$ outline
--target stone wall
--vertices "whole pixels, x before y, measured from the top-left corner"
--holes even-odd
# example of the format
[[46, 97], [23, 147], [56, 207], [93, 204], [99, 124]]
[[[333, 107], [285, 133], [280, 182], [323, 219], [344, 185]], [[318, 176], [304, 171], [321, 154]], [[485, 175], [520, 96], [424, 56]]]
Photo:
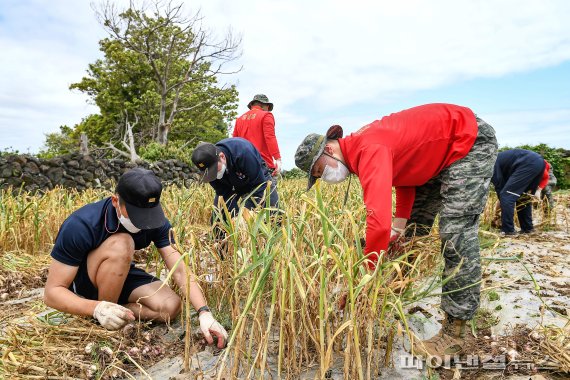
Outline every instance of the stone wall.
[[39, 190], [43, 191], [59, 186], [81, 190], [89, 188], [103, 188], [111, 190], [118, 179], [128, 169], [139, 166], [152, 170], [162, 181], [164, 185], [176, 184], [182, 186], [196, 179], [197, 169], [183, 162], [175, 160], [167, 160], [159, 162], [134, 164], [121, 159], [96, 159], [92, 157], [76, 153], [62, 156], [51, 159], [42, 159], [29, 155], [9, 155], [0, 157], [0, 189], [5, 189], [11, 187], [15, 190], [21, 189], [33, 192]]

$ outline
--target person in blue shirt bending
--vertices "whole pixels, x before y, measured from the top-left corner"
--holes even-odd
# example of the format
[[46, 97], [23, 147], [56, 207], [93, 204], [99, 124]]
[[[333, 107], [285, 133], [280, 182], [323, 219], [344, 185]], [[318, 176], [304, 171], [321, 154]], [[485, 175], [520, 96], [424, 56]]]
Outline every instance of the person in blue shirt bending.
[[[141, 168], [135, 168], [120, 176], [114, 195], [100, 201], [83, 206], [68, 217], [61, 226], [51, 253], [52, 259], [45, 287], [44, 300], [47, 305], [61, 311], [77, 315], [94, 316], [105, 329], [117, 330], [136, 318], [167, 322], [179, 315], [181, 308], [181, 299], [172, 289], [150, 274], [134, 266], [133, 261], [134, 252], [154, 244], [169, 270], [173, 269], [182, 255], [174, 248], [171, 233], [171, 225], [165, 216], [160, 203], [162, 184], [152, 171]], [[228, 334], [225, 329], [214, 318], [207, 305], [203, 294], [194, 276], [181, 260], [173, 273], [174, 282], [182, 291], [186, 291], [189, 280], [189, 300], [198, 312], [201, 330], [209, 344], [214, 343], [213, 334], [217, 339], [218, 348], [224, 348]]]
[[[236, 216], [241, 204], [248, 210], [261, 206], [278, 207], [279, 197], [277, 193], [276, 184], [272, 179], [271, 173], [263, 160], [259, 152], [251, 142], [240, 137], [234, 137], [221, 140], [214, 144], [202, 142], [198, 144], [192, 153], [192, 162], [199, 168], [201, 175], [201, 182], [207, 182], [213, 187], [216, 194], [214, 198], [214, 206], [215, 210], [212, 214], [213, 233], [219, 255], [223, 259], [228, 250], [226, 234], [218, 222], [226, 219], [225, 211], [220, 207], [223, 203], [231, 216]], [[267, 188], [269, 192], [269, 198], [265, 197]], [[249, 212], [244, 214], [245, 218], [249, 216]], [[270, 213], [275, 215], [275, 208]]]
[[501, 210], [501, 235], [516, 235], [514, 223], [514, 214], [516, 210], [522, 234], [531, 234], [534, 230], [532, 215], [532, 194], [536, 199], [540, 199], [541, 191], [548, 183], [550, 164], [540, 155], [532, 151], [521, 149], [513, 149], [500, 152], [495, 163], [492, 179], [491, 179], [498, 197]]
[[[236, 215], [241, 203], [250, 210], [260, 205], [265, 206], [267, 202], [266, 191], [269, 185], [269, 207], [278, 207], [278, 194], [270, 172], [258, 151], [251, 142], [242, 138], [226, 138], [214, 144], [202, 142], [196, 146], [192, 155], [192, 160], [201, 172], [202, 181], [210, 184], [215, 191], [214, 205], [218, 210], [222, 201], [232, 216]], [[220, 239], [224, 234], [217, 228], [215, 238]], [[221, 209], [219, 215], [225, 216]]]

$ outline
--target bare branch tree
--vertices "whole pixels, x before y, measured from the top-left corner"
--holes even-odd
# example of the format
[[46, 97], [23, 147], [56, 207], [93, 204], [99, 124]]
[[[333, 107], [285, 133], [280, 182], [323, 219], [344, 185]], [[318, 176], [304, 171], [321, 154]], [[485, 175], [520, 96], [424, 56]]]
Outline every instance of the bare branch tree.
[[[107, 0], [96, 12], [99, 21], [110, 35], [120, 41], [126, 48], [143, 56], [152, 69], [160, 98], [157, 125], [157, 141], [162, 144], [167, 144], [168, 136], [176, 117], [179, 113], [191, 110], [207, 102], [203, 101], [188, 107], [179, 107], [183, 87], [189, 89], [192, 83], [221, 75], [239, 72], [242, 69], [226, 70], [227, 65], [241, 56], [241, 36], [234, 35], [230, 29], [221, 39], [216, 40], [211, 32], [203, 27], [203, 19], [199, 12], [184, 16], [183, 4], [176, 4], [172, 1], [152, 0], [152, 4], [131, 0], [129, 8], [120, 13], [112, 0]], [[185, 62], [184, 68], [179, 65], [180, 59]]]
[[114, 152], [124, 157], [128, 158], [131, 162], [136, 163], [142, 161], [140, 157], [136, 152], [134, 140], [133, 129], [138, 123], [138, 117], [135, 113], [135, 123], [131, 124], [128, 119], [128, 114], [129, 113], [125, 112], [125, 132], [123, 138], [121, 142], [126, 151], [119, 150], [110, 140], [106, 145], [108, 147]]

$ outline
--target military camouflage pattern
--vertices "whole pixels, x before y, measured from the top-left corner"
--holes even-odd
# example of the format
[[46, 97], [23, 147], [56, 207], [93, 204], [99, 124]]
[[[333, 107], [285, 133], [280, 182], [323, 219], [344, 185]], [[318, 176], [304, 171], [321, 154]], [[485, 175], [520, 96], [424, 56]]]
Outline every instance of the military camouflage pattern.
[[249, 101], [248, 108], [251, 109], [252, 105], [253, 102], [257, 102], [261, 103], [266, 104], [269, 106], [269, 111], [272, 111], [273, 109], [273, 103], [270, 102], [268, 98], [265, 94], [256, 94], [250, 102]]
[[428, 234], [439, 212], [439, 229], [445, 263], [444, 278], [448, 277], [459, 267], [458, 271], [443, 287], [441, 306], [446, 313], [458, 319], [467, 320], [472, 318], [479, 306], [480, 292], [481, 270], [478, 234], [479, 218], [485, 206], [488, 196], [490, 183], [498, 149], [494, 128], [477, 117], [478, 133], [475, 143], [467, 156], [455, 162], [421, 187], [416, 188], [416, 196], [409, 224], [416, 224], [416, 233], [420, 235]]
[[547, 184], [541, 193], [541, 199], [546, 202], [546, 208], [549, 209], [553, 207], [554, 207], [554, 199], [552, 193], [552, 189], [557, 183], [557, 179], [554, 174], [553, 172], [553, 168], [551, 166], [548, 173], [549, 174], [549, 178]]
[[327, 141], [324, 135], [321, 135], [314, 133], [307, 135], [306, 137], [299, 146], [295, 154], [295, 163], [298, 168], [308, 173], [309, 177], [308, 185], [307, 189], [310, 189], [317, 179], [310, 174], [315, 162], [323, 152]]

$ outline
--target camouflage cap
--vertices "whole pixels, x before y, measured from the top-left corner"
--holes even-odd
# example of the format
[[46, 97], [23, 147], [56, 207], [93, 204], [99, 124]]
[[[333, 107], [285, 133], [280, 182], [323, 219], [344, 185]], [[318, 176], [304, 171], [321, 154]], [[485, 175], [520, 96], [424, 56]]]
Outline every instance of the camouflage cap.
[[273, 103], [271, 103], [266, 95], [262, 94], [258, 94], [254, 96], [253, 100], [251, 100], [248, 104], [248, 108], [251, 109], [252, 105], [252, 103], [257, 102], [261, 103], [266, 104], [269, 106], [269, 111], [272, 111], [273, 109]]
[[315, 163], [323, 153], [328, 140], [337, 140], [343, 137], [343, 128], [339, 125], [332, 125], [327, 131], [326, 135], [321, 135], [314, 133], [308, 135], [299, 146], [295, 154], [295, 162], [297, 167], [309, 174], [309, 177], [307, 191], [311, 188], [316, 181], [317, 177], [312, 176], [311, 172]]
[[295, 163], [297, 167], [309, 174], [307, 190], [311, 188], [316, 181], [317, 178], [310, 174], [315, 163], [321, 155], [323, 153], [327, 140], [324, 135], [313, 133], [307, 136], [299, 146], [295, 154]]

